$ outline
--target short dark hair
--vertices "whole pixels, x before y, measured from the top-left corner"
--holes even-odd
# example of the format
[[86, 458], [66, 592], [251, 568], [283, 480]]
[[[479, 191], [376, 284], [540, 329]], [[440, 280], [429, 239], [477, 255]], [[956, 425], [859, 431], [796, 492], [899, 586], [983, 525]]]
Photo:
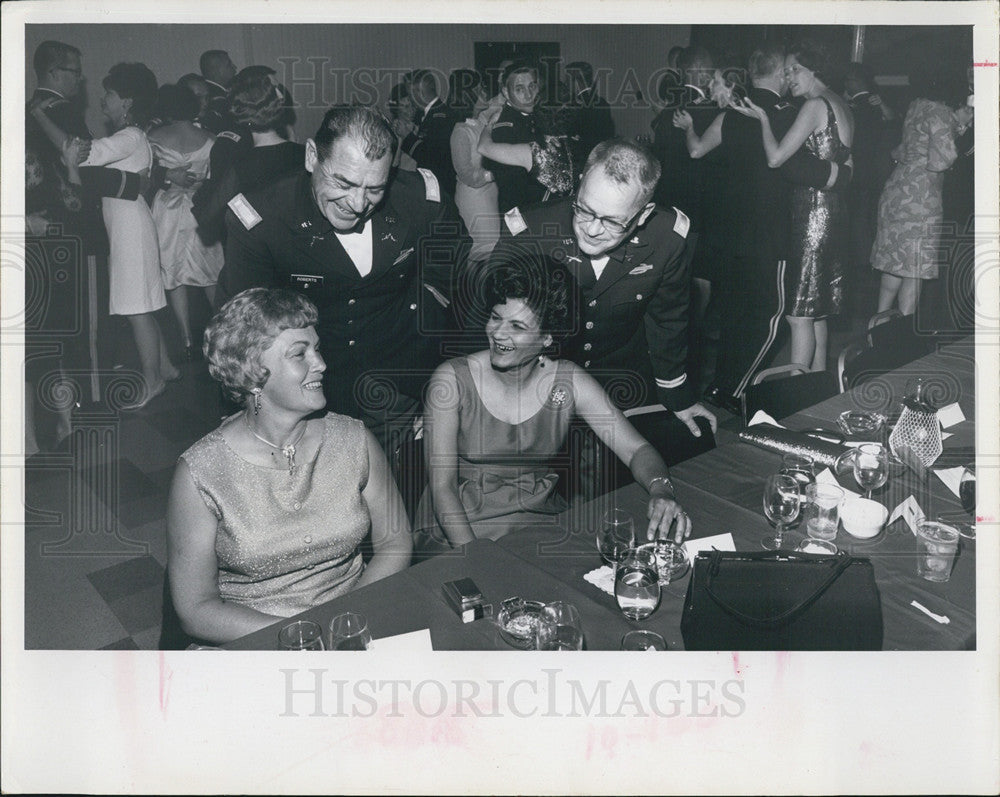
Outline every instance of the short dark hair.
[[829, 85], [833, 78], [833, 63], [827, 48], [819, 43], [811, 40], [806, 39], [797, 43], [788, 49], [786, 56], [793, 56], [798, 63], [813, 72], [816, 77], [825, 84]]
[[262, 132], [269, 130], [281, 132], [288, 122], [287, 98], [274, 78], [275, 70], [264, 66], [251, 66], [243, 69], [235, 76], [228, 92], [231, 114], [238, 123], [247, 125], [252, 131]]
[[81, 51], [73, 46], [59, 41], [47, 40], [38, 45], [33, 55], [33, 70], [39, 78], [55, 67], [61, 66], [71, 56], [81, 57]]
[[270, 374], [260, 361], [261, 356], [283, 330], [305, 328], [316, 324], [318, 317], [317, 308], [300, 293], [287, 289], [251, 288], [239, 293], [227, 302], [212, 319], [205, 331], [203, 349], [210, 375], [221, 383], [224, 391], [232, 400], [242, 403], [250, 396], [254, 388], [263, 386]]
[[191, 89], [179, 84], [165, 84], [159, 88], [155, 109], [155, 115], [165, 121], [190, 121], [195, 119], [200, 111], [200, 103], [197, 97]]
[[568, 270], [549, 256], [538, 252], [511, 248], [498, 252], [498, 256], [491, 261], [484, 291], [487, 314], [493, 307], [513, 299], [522, 300], [536, 314], [541, 330], [555, 338], [570, 332], [569, 292], [570, 276]]
[[565, 65], [565, 70], [568, 75], [572, 74], [576, 74], [580, 76], [583, 83], [587, 86], [592, 85], [594, 80], [593, 72], [593, 68], [591, 64], [585, 61], [575, 61]]
[[214, 71], [223, 60], [229, 58], [228, 52], [224, 50], [215, 49], [203, 52], [200, 57], [199, 62], [199, 67], [202, 75], [207, 77], [209, 72]]
[[341, 138], [349, 137], [361, 144], [363, 153], [366, 158], [373, 161], [395, 152], [397, 140], [390, 123], [382, 113], [373, 107], [360, 105], [339, 105], [328, 110], [314, 138], [318, 156], [321, 162], [328, 157], [334, 143]]
[[507, 88], [510, 79], [519, 74], [532, 73], [537, 81], [539, 74], [538, 66], [531, 61], [523, 60], [519, 60], [511, 63], [505, 68], [501, 76], [501, 87]]
[[471, 112], [478, 98], [478, 90], [486, 88], [485, 81], [479, 72], [473, 69], [454, 69], [449, 76], [449, 91], [447, 103], [451, 107], [464, 112]]
[[712, 57], [709, 51], [704, 47], [700, 45], [693, 45], [683, 49], [678, 56], [677, 67], [680, 71], [684, 80], [689, 78], [689, 71], [697, 69], [702, 69], [707, 70], [713, 67]]
[[584, 171], [584, 175], [596, 167], [603, 167], [603, 171], [616, 182], [624, 185], [635, 183], [641, 187], [643, 204], [649, 203], [661, 174], [661, 164], [650, 148], [633, 140], [618, 137], [599, 143], [589, 154]]
[[155, 75], [143, 63], [119, 63], [112, 66], [102, 83], [105, 89], [109, 89], [115, 92], [123, 99], [127, 98], [132, 100], [130, 115], [133, 122], [141, 125], [149, 119], [156, 103], [158, 90]]

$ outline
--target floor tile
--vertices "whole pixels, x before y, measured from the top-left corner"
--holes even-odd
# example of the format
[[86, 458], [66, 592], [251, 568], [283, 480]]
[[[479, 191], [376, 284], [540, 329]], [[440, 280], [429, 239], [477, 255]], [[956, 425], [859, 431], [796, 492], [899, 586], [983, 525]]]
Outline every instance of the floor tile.
[[161, 588], [164, 571], [162, 566], [152, 556], [144, 556], [122, 562], [91, 573], [87, 576], [94, 588], [103, 599], [110, 604], [119, 600], [139, 593], [148, 588]]

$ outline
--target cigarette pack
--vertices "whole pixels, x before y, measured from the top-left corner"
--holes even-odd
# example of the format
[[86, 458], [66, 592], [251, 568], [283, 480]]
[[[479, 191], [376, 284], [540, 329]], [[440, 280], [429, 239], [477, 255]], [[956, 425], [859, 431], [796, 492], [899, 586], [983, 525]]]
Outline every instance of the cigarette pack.
[[448, 603], [459, 616], [464, 624], [486, 617], [492, 617], [492, 605], [484, 604], [482, 593], [472, 579], [466, 577], [458, 580], [447, 582], [443, 585], [443, 593]]

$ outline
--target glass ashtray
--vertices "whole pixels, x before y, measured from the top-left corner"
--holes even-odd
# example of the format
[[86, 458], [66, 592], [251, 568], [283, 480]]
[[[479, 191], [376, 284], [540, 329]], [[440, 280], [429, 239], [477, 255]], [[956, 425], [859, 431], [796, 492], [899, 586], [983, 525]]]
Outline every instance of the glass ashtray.
[[665, 586], [686, 574], [690, 566], [690, 562], [682, 546], [667, 540], [660, 540], [637, 546], [641, 550], [650, 550], [655, 556], [660, 585]]
[[811, 538], [807, 538], [799, 544], [795, 550], [802, 553], [826, 555], [834, 555], [838, 553], [838, 549], [836, 545], [828, 541]]
[[523, 650], [534, 650], [536, 645], [536, 633], [541, 611], [545, 604], [538, 601], [532, 601], [517, 597], [510, 597], [501, 602], [500, 609], [495, 621], [501, 636], [508, 645]]
[[838, 426], [846, 435], [854, 437], [869, 437], [875, 440], [882, 432], [885, 422], [885, 416], [877, 413], [853, 410], [849, 410], [839, 414], [837, 422]]

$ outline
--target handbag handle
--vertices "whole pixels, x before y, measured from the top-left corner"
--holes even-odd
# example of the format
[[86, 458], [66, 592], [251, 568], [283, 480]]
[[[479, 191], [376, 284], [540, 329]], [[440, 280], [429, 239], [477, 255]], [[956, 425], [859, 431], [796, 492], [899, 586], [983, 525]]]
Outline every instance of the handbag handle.
[[[791, 620], [804, 611], [821, 596], [838, 577], [852, 564], [853, 558], [845, 555], [838, 556], [829, 575], [811, 595], [780, 614], [770, 618], [760, 618], [751, 616], [728, 604], [717, 595], [712, 588], [712, 583], [720, 568], [724, 552], [714, 551], [710, 553], [710, 562], [705, 583], [705, 591], [717, 606], [732, 616], [749, 625], [762, 629], [773, 629]], [[740, 555], [740, 559], [757, 561], [770, 560], [779, 561], [783, 559], [789, 560], [808, 561], [792, 555], [776, 551], [744, 554]]]

